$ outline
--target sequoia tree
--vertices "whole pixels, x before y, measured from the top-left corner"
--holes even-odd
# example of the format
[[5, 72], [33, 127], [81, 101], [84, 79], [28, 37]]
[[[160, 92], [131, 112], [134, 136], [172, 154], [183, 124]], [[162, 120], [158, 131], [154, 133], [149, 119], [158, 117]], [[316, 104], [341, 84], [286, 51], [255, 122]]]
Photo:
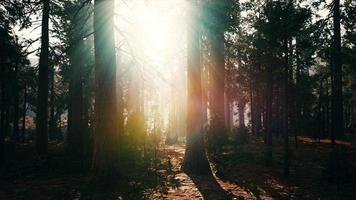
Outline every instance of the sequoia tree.
[[95, 57], [95, 80], [96, 84], [95, 89], [95, 120], [94, 143], [94, 148], [92, 168], [95, 175], [100, 176], [111, 176], [111, 177], [119, 175], [119, 146], [120, 148], [119, 140], [118, 119], [116, 89], [116, 66], [114, 28], [114, 0], [94, 0], [94, 35]]
[[188, 24], [187, 37], [188, 48], [187, 73], [187, 92], [188, 96], [187, 101], [187, 127], [186, 146], [184, 159], [182, 169], [185, 171], [193, 173], [206, 173], [210, 170], [208, 161], [206, 157], [204, 145], [203, 124], [203, 116], [202, 93], [201, 72], [200, 49], [200, 39], [199, 14], [199, 7], [196, 1], [192, 1], [189, 12], [190, 24]]

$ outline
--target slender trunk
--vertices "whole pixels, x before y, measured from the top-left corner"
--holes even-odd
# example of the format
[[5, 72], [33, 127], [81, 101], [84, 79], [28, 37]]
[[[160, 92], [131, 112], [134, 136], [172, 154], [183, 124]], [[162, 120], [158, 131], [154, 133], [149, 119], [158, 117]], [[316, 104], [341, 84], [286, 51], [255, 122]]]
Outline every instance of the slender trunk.
[[326, 111], [325, 109], [326, 118], [325, 125], [328, 137], [330, 134], [331, 136], [331, 118], [330, 116], [331, 112], [331, 108], [330, 103], [331, 105], [330, 98], [330, 83], [329, 79], [326, 79]]
[[244, 118], [245, 110], [245, 102], [242, 101], [244, 100], [239, 100], [238, 105], [239, 121], [239, 128], [245, 128], [245, 116]]
[[50, 88], [50, 105], [49, 128], [49, 138], [50, 140], [54, 140], [55, 130], [55, 122], [56, 124], [55, 115], [55, 101], [54, 103], [55, 92], [54, 88], [55, 82], [55, 71], [54, 66], [51, 71], [50, 80], [51, 87]]
[[254, 95], [253, 90], [253, 84], [252, 80], [253, 74], [252, 65], [250, 65], [249, 70], [249, 76], [250, 74], [249, 81], [249, 85], [250, 105], [250, 110], [251, 122], [251, 126], [252, 132], [255, 136], [256, 134], [256, 120], [255, 113], [256, 115], [255, 109], [253, 95]]
[[187, 83], [188, 98], [187, 99], [187, 127], [186, 146], [184, 159], [182, 169], [185, 171], [193, 173], [206, 173], [210, 171], [209, 164], [205, 153], [203, 131], [203, 115], [202, 94], [201, 73], [200, 50], [200, 42], [199, 15], [197, 1], [193, 1], [190, 10], [191, 24], [188, 25], [187, 40], [188, 44]]
[[342, 73], [341, 42], [340, 19], [340, 0], [334, 0], [333, 15], [333, 20], [334, 30], [332, 52], [332, 62], [331, 66], [332, 78], [332, 121], [331, 140], [333, 145], [335, 145], [335, 137], [339, 137], [344, 135], [343, 116], [343, 107], [342, 84]]
[[323, 99], [323, 79], [320, 80], [319, 89], [318, 106], [318, 120], [319, 122], [318, 139], [320, 142], [320, 137], [322, 133], [324, 130], [324, 126], [323, 109], [323, 105], [322, 107]]
[[265, 142], [266, 146], [265, 157], [265, 162], [267, 166], [271, 164], [272, 158], [272, 115], [273, 87], [273, 73], [272, 66], [270, 63], [267, 69], [267, 87], [266, 94], [267, 92], [266, 105], [266, 114], [265, 133]]
[[21, 140], [23, 144], [25, 141], [26, 124], [26, 120], [27, 106], [27, 85], [25, 81], [24, 88], [23, 104], [22, 117], [22, 129]]
[[284, 97], [283, 110], [284, 108], [283, 117], [283, 126], [284, 146], [284, 175], [287, 176], [289, 175], [289, 133], [288, 135], [289, 129], [288, 130], [289, 124], [288, 125], [289, 104], [289, 56], [288, 41], [289, 40], [285, 39], [284, 46], [285, 59], [284, 76]]
[[[262, 108], [260, 97], [257, 95], [256, 95], [255, 106], [256, 104], [255, 109], [256, 110], [255, 113], [256, 117], [255, 115], [256, 126], [255, 124], [256, 132], [257, 136], [260, 136], [261, 131], [262, 127], [262, 111], [261, 106]], [[260, 94], [259, 92], [256, 92], [256, 94]]]
[[118, 108], [116, 83], [116, 58], [115, 49], [114, 26], [114, 0], [94, 0], [94, 27], [95, 65], [95, 79], [96, 84], [95, 93], [95, 122], [94, 147], [92, 167], [94, 174], [98, 177], [114, 178], [120, 175], [120, 165], [119, 161], [120, 149], [120, 136], [121, 132], [118, 128]]
[[270, 146], [272, 145], [272, 110], [273, 92], [273, 77], [272, 66], [269, 66], [268, 69], [268, 75], [267, 86], [267, 90], [266, 109], [266, 137], [267, 145]]
[[49, 69], [49, 22], [50, 4], [50, 0], [43, 0], [42, 26], [41, 41], [41, 48], [39, 64], [38, 96], [37, 99], [38, 102], [37, 107], [37, 118], [36, 129], [37, 129], [35, 142], [36, 146], [36, 150], [39, 155], [44, 156], [47, 154], [48, 148], [48, 125], [47, 121], [48, 117], [48, 103], [49, 81], [49, 73], [48, 75]]
[[[301, 112], [302, 108], [302, 94], [301, 89], [302, 91], [301, 82], [301, 71], [300, 54], [299, 47], [297, 46], [296, 51], [296, 58], [297, 62], [296, 77], [296, 114], [295, 112], [296, 120], [296, 130], [294, 135], [295, 147], [298, 148], [298, 134], [302, 134], [300, 133], [303, 132], [303, 129], [302, 129], [304, 125], [302, 118]], [[298, 41], [297, 39], [297, 44], [298, 46]]]
[[5, 66], [1, 65], [0, 74], [1, 77], [0, 82], [1, 85], [0, 86], [1, 92], [0, 109], [0, 167], [4, 162], [4, 135], [5, 129], [4, 125], [5, 115], [5, 84], [4, 77], [5, 79], [4, 70], [5, 72], [4, 67]]
[[16, 63], [15, 70], [15, 75], [14, 79], [15, 83], [14, 94], [14, 104], [13, 128], [13, 140], [16, 142], [18, 142], [19, 138], [19, 109], [20, 93], [20, 89], [18, 83], [19, 85], [18, 76], [18, 67]]

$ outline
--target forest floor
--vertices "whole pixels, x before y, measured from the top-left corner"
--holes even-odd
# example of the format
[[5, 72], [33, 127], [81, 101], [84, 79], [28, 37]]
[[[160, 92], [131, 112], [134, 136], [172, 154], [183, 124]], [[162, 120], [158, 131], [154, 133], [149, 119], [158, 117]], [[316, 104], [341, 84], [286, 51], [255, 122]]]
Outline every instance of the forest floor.
[[[338, 150], [333, 150], [328, 140], [321, 140], [320, 143], [309, 137], [299, 137], [298, 149], [294, 147], [292, 137], [290, 145], [291, 164], [289, 177], [283, 176], [283, 157], [282, 140], [274, 139], [271, 165], [266, 166], [263, 140], [251, 136], [244, 145], [225, 145], [220, 155], [208, 155], [212, 170], [211, 176], [200, 176], [183, 173], [180, 168], [184, 155], [184, 144], [162, 145], [154, 159], [152, 155], [147, 156], [148, 159], [131, 166], [131, 170], [125, 174], [125, 179], [121, 182], [96, 184], [91, 182], [90, 172], [82, 169], [88, 169], [89, 163], [72, 161], [70, 166], [66, 165], [62, 145], [54, 143], [50, 145], [50, 159], [46, 162], [34, 156], [33, 145], [22, 145], [8, 158], [7, 167], [0, 172], [0, 200], [35, 199], [96, 199], [100, 200], [129, 199], [209, 199], [215, 200], [222, 199], [356, 199], [356, 138], [348, 137], [347, 141], [338, 141]], [[7, 146], [9, 152], [16, 147]]]

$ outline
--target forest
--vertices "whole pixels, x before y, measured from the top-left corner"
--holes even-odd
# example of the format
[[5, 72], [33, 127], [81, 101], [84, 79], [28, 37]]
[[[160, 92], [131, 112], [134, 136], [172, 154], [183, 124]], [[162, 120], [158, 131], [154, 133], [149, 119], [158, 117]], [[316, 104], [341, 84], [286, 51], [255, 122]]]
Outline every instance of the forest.
[[356, 1], [352, 0], [0, 0], [0, 200], [56, 200], [187, 199], [225, 200], [292, 199], [356, 199]]

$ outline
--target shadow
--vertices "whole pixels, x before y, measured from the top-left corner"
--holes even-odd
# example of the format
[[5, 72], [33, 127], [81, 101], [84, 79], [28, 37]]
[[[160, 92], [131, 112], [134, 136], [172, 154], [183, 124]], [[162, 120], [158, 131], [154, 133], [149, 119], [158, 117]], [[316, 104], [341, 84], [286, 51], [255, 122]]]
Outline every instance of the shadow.
[[203, 175], [199, 175], [190, 173], [187, 173], [187, 174], [193, 182], [201, 194], [204, 200], [225, 200], [232, 199], [233, 195], [224, 190], [219, 184], [213, 175], [211, 171], [208, 173]]
[[[259, 170], [261, 169], [251, 167], [251, 165], [256, 166], [262, 166], [262, 163], [258, 163], [260, 159], [256, 159], [253, 154], [244, 152], [237, 153], [239, 154], [234, 154], [233, 158], [227, 155], [213, 158], [213, 162], [216, 168], [216, 176], [224, 182], [228, 182], [238, 186], [248, 193], [252, 194], [256, 199], [263, 199], [269, 196], [275, 199], [289, 199], [288, 194], [283, 194], [286, 192], [281, 189], [277, 189], [272, 186], [272, 184], [276, 184], [280, 182], [279, 178], [274, 178], [270, 176], [266, 172]], [[226, 161], [234, 160], [235, 165], [232, 172], [230, 167], [227, 167], [232, 164]]]

